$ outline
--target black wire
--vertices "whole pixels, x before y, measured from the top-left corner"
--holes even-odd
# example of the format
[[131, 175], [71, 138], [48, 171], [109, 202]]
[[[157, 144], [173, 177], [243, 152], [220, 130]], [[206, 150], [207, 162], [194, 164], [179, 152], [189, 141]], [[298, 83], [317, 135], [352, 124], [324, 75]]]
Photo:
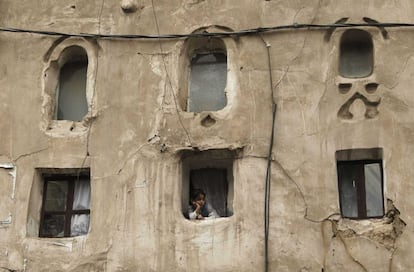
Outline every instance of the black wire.
[[269, 83], [271, 92], [272, 112], [272, 126], [270, 139], [269, 148], [267, 159], [267, 166], [265, 184], [265, 189], [264, 222], [264, 232], [265, 254], [265, 272], [267, 272], [269, 268], [269, 252], [268, 247], [269, 237], [270, 215], [270, 197], [271, 175], [271, 170], [272, 156], [274, 136], [275, 125], [275, 121], [277, 105], [275, 102], [274, 97], [273, 81], [270, 48], [271, 46], [264, 40], [262, 36], [260, 37], [264, 44], [266, 48], [267, 52], [268, 65], [269, 77]]
[[295, 24], [276, 26], [255, 28], [228, 32], [215, 32], [209, 33], [205, 32], [201, 33], [181, 34], [150, 35], [134, 34], [101, 34], [79, 33], [69, 33], [50, 31], [25, 29], [4, 27], [0, 27], [0, 32], [28, 33], [32, 34], [54, 36], [77, 37], [105, 39], [176, 39], [194, 37], [218, 37], [239, 36], [243, 36], [261, 33], [271, 32], [279, 30], [299, 29], [312, 30], [322, 29], [341, 28], [366, 27], [391, 28], [409, 28], [414, 27], [414, 23], [343, 23], [339, 24]]
[[[173, 86], [168, 71], [164, 57], [163, 49], [161, 40], [162, 39], [158, 38], [160, 53], [161, 58], [168, 82], [170, 86], [171, 93], [172, 95], [175, 108], [179, 122], [186, 135], [188, 141], [191, 147], [194, 147], [190, 135], [183, 122], [180, 112], [178, 108], [177, 98], [175, 94]], [[159, 37], [160, 35], [160, 30], [156, 12], [153, 0], [151, 0], [153, 14], [157, 32]]]

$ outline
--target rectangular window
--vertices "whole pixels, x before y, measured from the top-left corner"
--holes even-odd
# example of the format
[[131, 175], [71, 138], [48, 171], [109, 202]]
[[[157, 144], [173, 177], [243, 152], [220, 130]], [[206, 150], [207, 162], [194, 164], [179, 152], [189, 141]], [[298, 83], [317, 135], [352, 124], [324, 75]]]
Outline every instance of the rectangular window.
[[343, 217], [360, 219], [369, 218], [376, 218], [384, 216], [383, 185], [383, 173], [382, 160], [357, 160], [355, 161], [337, 161], [337, 168], [339, 193], [340, 199], [341, 213]]
[[90, 213], [90, 175], [89, 170], [71, 174], [41, 174], [44, 182], [43, 189], [43, 197], [41, 213], [41, 217], [39, 237], [72, 237], [87, 234], [89, 229]]
[[182, 210], [185, 217], [191, 219], [197, 208], [195, 203], [198, 198], [202, 198], [204, 203], [198, 212], [204, 217], [208, 217], [212, 218], [219, 217], [228, 217], [233, 215], [234, 180], [233, 171], [234, 158], [237, 157], [237, 151], [233, 150], [219, 149], [214, 150], [207, 150], [199, 152], [185, 151], [182, 155]]

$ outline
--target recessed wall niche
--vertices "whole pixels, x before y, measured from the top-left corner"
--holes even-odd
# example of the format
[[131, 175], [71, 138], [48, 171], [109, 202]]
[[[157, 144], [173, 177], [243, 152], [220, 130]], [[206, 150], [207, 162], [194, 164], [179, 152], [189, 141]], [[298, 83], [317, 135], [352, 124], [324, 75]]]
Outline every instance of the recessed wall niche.
[[73, 133], [85, 131], [87, 128], [87, 123], [96, 115], [94, 110], [96, 102], [94, 90], [96, 73], [97, 47], [97, 43], [83, 38], [72, 38], [58, 40], [54, 43], [44, 56], [45, 63], [45, 67], [43, 71], [43, 104], [42, 108], [43, 118], [43, 129], [48, 132], [58, 132]]

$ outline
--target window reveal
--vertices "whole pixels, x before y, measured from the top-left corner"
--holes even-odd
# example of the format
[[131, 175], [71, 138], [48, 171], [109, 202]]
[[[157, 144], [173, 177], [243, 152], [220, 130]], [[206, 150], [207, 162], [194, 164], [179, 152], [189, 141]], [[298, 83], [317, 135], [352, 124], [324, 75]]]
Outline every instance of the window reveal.
[[45, 174], [43, 176], [44, 182], [43, 201], [41, 213], [41, 217], [39, 237], [70, 237], [88, 234], [90, 215], [90, 178], [89, 174], [75, 175], [67, 175]]

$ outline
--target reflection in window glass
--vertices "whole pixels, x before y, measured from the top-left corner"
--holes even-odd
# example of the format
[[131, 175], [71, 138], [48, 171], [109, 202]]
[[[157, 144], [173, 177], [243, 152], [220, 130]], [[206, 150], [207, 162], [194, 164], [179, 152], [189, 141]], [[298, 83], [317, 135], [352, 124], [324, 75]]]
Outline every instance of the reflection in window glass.
[[364, 165], [365, 181], [366, 199], [367, 217], [378, 217], [383, 215], [383, 209], [382, 186], [382, 181], [380, 163], [373, 163]]
[[45, 201], [45, 205], [44, 209], [47, 211], [66, 211], [67, 193], [68, 189], [67, 182], [63, 181], [49, 181], [47, 185], [46, 197]]
[[65, 217], [64, 215], [53, 215], [49, 214], [44, 216], [41, 230], [42, 236], [49, 237], [64, 237]]
[[341, 212], [343, 217], [354, 218], [368, 218], [381, 217], [384, 215], [382, 161], [367, 160], [365, 161], [339, 161], [337, 165], [338, 173], [338, 181]]
[[357, 178], [357, 172], [347, 165], [338, 165], [338, 174], [341, 178], [341, 181], [339, 185], [341, 207], [343, 216], [348, 217], [354, 218], [358, 217], [357, 194], [356, 182]]
[[56, 92], [57, 98], [57, 109], [56, 116], [57, 120], [62, 120], [81, 121], [88, 111], [88, 107], [86, 97], [86, 90], [87, 68], [87, 61], [68, 62], [61, 68], [58, 87]]
[[44, 194], [41, 217], [39, 237], [65, 237], [83, 235], [87, 234], [89, 229], [90, 213], [90, 199], [91, 193], [89, 170], [83, 170], [82, 175], [78, 169], [72, 174], [44, 174]]
[[372, 73], [373, 69], [373, 45], [371, 36], [368, 32], [356, 29], [348, 30], [343, 34], [341, 38], [340, 49], [339, 72], [341, 76], [351, 78], [359, 78], [368, 76]]
[[189, 87], [188, 107], [188, 111], [192, 112], [211, 111], [219, 110], [225, 107], [227, 103], [227, 99], [225, 93], [225, 89], [227, 78], [227, 58], [225, 54], [221, 53], [211, 53], [207, 54], [199, 54], [194, 57], [191, 62], [191, 69]]

